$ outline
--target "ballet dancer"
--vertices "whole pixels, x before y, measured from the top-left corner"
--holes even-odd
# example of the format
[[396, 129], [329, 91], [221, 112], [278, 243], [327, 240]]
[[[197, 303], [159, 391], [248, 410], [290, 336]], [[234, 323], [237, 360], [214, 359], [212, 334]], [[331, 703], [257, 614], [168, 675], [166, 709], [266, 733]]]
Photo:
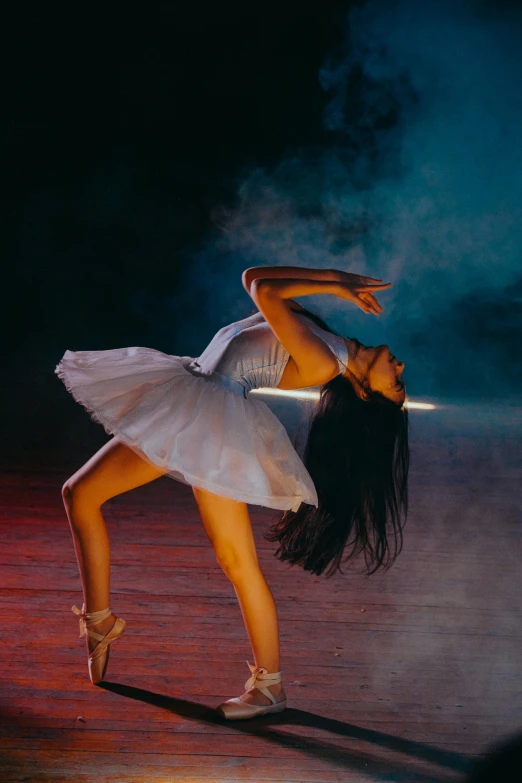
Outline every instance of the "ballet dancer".
[[[278, 546], [275, 556], [317, 575], [331, 576], [353, 557], [363, 552], [368, 573], [391, 566], [402, 547], [402, 528], [407, 515], [409, 452], [404, 366], [385, 345], [369, 346], [335, 332], [322, 319], [296, 302], [294, 298], [320, 294], [335, 296], [375, 316], [384, 312], [375, 295], [392, 284], [339, 270], [262, 266], [245, 269], [242, 284], [256, 306], [255, 314], [220, 329], [199, 358], [169, 355], [143, 346], [97, 351], [67, 351], [54, 370], [74, 397], [113, 437], [63, 484], [62, 495], [72, 534], [83, 590], [83, 608], [72, 607], [79, 617], [81, 634], [86, 636], [89, 676], [95, 685], [105, 678], [111, 643], [120, 637], [127, 624], [110, 610], [109, 598], [110, 545], [101, 507], [109, 499], [165, 475], [191, 486], [205, 531], [219, 563], [235, 589], [254, 657], [244, 694], [219, 704], [218, 713], [226, 719], [242, 719], [284, 710], [287, 702], [281, 678], [278, 621], [273, 596], [259, 565], [247, 504], [255, 504], [282, 511], [264, 537]], [[320, 398], [312, 416], [303, 458], [299, 457], [283, 425], [263, 401], [248, 392], [261, 386], [287, 390], [320, 387]]]

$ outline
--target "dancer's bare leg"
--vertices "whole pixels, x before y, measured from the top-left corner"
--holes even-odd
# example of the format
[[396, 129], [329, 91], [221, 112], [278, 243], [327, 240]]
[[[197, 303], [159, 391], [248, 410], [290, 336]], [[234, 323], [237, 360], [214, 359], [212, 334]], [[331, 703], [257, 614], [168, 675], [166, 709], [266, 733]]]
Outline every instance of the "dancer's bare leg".
[[[255, 665], [266, 668], [269, 673], [278, 672], [280, 665], [279, 636], [277, 616], [274, 599], [259, 565], [248, 509], [246, 504], [193, 487], [193, 490], [204, 527], [216, 554], [217, 560], [232, 583], [239, 601], [253, 653]], [[242, 701], [261, 705], [270, 704], [270, 700], [258, 690], [254, 690], [241, 696]], [[278, 702], [285, 696], [281, 683], [268, 687]]]
[[[108, 442], [75, 473], [65, 483], [62, 489], [62, 495], [72, 534], [83, 587], [85, 610], [92, 613], [109, 607], [110, 575], [110, 544], [104, 519], [100, 507], [109, 499], [153, 480], [164, 474], [166, 470], [153, 466], [116, 438]], [[92, 628], [104, 636], [114, 624], [116, 618], [112, 615]], [[88, 637], [88, 645], [91, 652], [97, 642]]]

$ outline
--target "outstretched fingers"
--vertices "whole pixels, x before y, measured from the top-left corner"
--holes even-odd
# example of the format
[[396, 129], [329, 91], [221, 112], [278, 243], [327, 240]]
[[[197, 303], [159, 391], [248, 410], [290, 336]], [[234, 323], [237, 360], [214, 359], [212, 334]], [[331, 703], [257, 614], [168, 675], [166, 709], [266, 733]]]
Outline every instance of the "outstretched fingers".
[[377, 315], [383, 312], [384, 308], [379, 304], [373, 293], [374, 290], [384, 290], [393, 284], [391, 283], [372, 285], [359, 286], [358, 293], [359, 299], [364, 303], [362, 308], [367, 314], [372, 312]]
[[362, 300], [366, 303], [367, 307], [366, 312], [373, 312], [376, 314], [383, 312], [384, 308], [381, 306], [373, 295], [369, 293], [361, 295]]

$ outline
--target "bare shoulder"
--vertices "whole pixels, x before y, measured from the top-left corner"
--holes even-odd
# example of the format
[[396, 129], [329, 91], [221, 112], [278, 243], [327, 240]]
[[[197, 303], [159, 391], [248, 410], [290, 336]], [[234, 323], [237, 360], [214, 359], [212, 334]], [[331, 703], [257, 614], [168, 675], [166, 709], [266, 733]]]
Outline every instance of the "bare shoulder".
[[[314, 387], [323, 385], [339, 375], [338, 367], [328, 375], [316, 373], [312, 375], [314, 381], [306, 384], [303, 382], [304, 378], [300, 373], [294, 358], [290, 356], [277, 387], [279, 390], [295, 390]], [[294, 300], [288, 300], [291, 308], [296, 312], [305, 310], [299, 303]], [[344, 342], [346, 343], [345, 337]]]
[[[314, 332], [306, 318], [300, 318], [296, 309], [294, 300], [284, 300], [262, 281], [253, 283], [251, 290], [252, 298], [273, 332], [293, 360], [299, 378], [293, 380], [294, 388], [306, 388], [311, 386], [322, 385], [338, 373], [338, 360], [328, 344]], [[282, 383], [288, 382], [292, 369], [289, 368], [287, 376], [283, 376]]]

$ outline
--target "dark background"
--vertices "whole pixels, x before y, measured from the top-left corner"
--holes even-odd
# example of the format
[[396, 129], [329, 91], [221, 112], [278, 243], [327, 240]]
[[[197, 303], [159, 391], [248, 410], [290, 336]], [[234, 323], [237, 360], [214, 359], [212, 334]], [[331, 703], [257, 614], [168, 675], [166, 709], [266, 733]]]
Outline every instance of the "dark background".
[[[19, 23], [11, 60], [12, 90], [9, 123], [9, 161], [14, 175], [9, 207], [11, 226], [16, 228], [17, 246], [7, 266], [12, 293], [18, 296], [24, 312], [11, 347], [42, 366], [59, 359], [66, 347], [105, 347], [153, 340], [161, 348], [175, 347], [180, 324], [175, 312], [169, 313], [169, 334], [157, 326], [166, 297], [175, 295], [191, 255], [213, 227], [212, 212], [220, 203], [233, 203], [239, 180], [254, 165], [272, 163], [298, 146], [321, 140], [324, 97], [316, 75], [328, 49], [342, 38], [347, 2], [325, 2], [300, 5], [223, 3], [155, 4], [135, 16], [130, 12], [94, 18], [89, 11], [59, 14], [48, 9]], [[204, 300], [195, 300], [192, 309], [204, 318]]]
[[319, 3], [170, 3], [102, 10], [84, 7], [20, 9], [9, 19], [5, 94], [7, 180], [3, 302], [7, 321], [2, 386], [14, 431], [44, 442], [67, 406], [77, 407], [52, 371], [65, 351], [146, 345], [169, 353], [198, 356], [220, 326], [251, 313], [253, 305], [241, 287], [240, 271], [251, 264], [289, 263], [342, 268], [393, 280], [393, 293], [380, 296], [386, 311], [377, 325], [343, 303], [313, 296], [301, 301], [319, 311], [337, 329], [370, 343], [387, 341], [407, 366], [405, 377], [411, 399], [466, 398], [497, 402], [519, 400], [521, 387], [522, 285], [519, 151], [520, 6], [516, 3], [457, 2], [416, 4], [325, 0]]

